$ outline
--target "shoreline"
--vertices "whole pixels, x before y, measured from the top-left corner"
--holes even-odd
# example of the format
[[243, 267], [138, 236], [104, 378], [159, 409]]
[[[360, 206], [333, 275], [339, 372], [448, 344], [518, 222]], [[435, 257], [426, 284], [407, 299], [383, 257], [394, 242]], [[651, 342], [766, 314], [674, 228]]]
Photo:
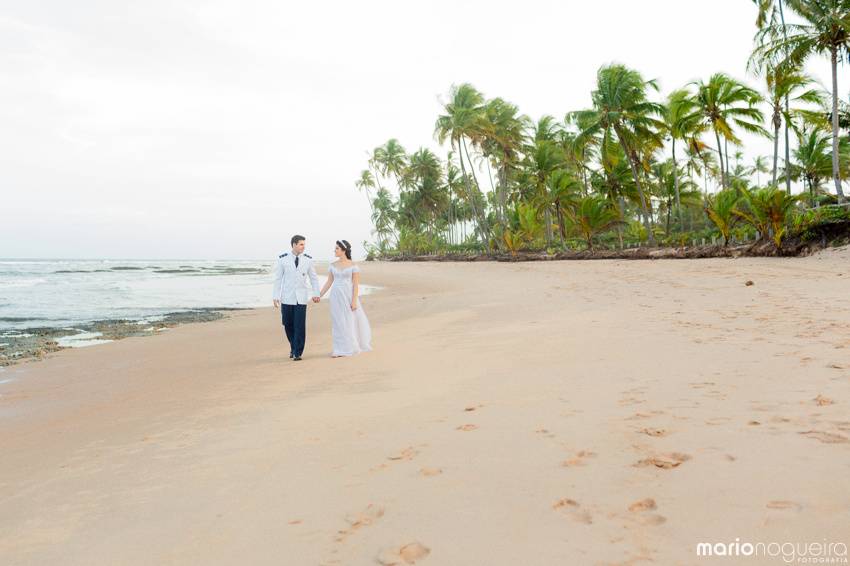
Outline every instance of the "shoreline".
[[7, 367], [21, 363], [42, 360], [49, 354], [65, 350], [102, 344], [131, 337], [150, 336], [181, 325], [208, 322], [225, 318], [228, 312], [247, 310], [252, 308], [210, 307], [168, 313], [140, 320], [124, 319], [107, 319], [56, 327], [49, 326], [25, 328], [20, 330], [8, 330], [0, 333], [0, 368]]

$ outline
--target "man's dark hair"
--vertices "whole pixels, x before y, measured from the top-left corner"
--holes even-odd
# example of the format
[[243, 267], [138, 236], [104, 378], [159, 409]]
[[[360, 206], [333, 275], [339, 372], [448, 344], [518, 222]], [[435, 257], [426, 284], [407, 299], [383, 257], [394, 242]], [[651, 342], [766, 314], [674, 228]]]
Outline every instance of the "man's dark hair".
[[291, 245], [293, 246], [297, 244], [297, 243], [306, 239], [304, 236], [298, 235], [294, 235], [291, 239]]

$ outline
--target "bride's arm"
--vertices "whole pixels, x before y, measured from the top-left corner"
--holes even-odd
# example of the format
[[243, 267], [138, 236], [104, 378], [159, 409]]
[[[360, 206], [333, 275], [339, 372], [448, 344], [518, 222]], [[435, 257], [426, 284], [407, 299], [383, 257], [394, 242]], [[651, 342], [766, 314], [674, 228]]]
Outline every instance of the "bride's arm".
[[351, 306], [352, 310], [356, 310], [358, 301], [359, 289], [359, 283], [360, 275], [358, 271], [354, 271], [352, 275], [352, 299]]
[[329, 268], [328, 272], [328, 276], [327, 280], [325, 284], [320, 292], [319, 297], [323, 297], [332, 284], [334, 279], [332, 271]]

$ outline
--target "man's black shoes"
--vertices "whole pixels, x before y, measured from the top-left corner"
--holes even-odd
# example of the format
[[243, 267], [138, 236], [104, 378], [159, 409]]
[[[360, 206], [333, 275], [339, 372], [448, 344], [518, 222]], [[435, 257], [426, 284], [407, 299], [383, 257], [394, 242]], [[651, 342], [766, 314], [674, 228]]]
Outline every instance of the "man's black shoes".
[[300, 356], [294, 356], [293, 359], [293, 361], [301, 361], [302, 359], [302, 357]]

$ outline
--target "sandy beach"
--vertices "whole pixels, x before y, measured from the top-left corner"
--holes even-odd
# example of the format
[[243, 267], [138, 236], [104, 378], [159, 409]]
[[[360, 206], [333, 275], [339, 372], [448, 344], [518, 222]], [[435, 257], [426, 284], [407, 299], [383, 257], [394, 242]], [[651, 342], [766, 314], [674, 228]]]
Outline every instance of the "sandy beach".
[[850, 543], [850, 248], [797, 259], [756, 258], [648, 261], [578, 261], [541, 263], [363, 263], [363, 282], [385, 288], [362, 300], [374, 330], [373, 352], [349, 359], [330, 359], [328, 304], [309, 306], [306, 359], [290, 363], [277, 312], [271, 308], [234, 313], [224, 320], [182, 326], [157, 335], [53, 354], [47, 360], [11, 366], [0, 377], [0, 562], [4, 565], [309, 565], [430, 564], [444, 566], [586, 564], [782, 564], [780, 557], [697, 557], [698, 542]]

